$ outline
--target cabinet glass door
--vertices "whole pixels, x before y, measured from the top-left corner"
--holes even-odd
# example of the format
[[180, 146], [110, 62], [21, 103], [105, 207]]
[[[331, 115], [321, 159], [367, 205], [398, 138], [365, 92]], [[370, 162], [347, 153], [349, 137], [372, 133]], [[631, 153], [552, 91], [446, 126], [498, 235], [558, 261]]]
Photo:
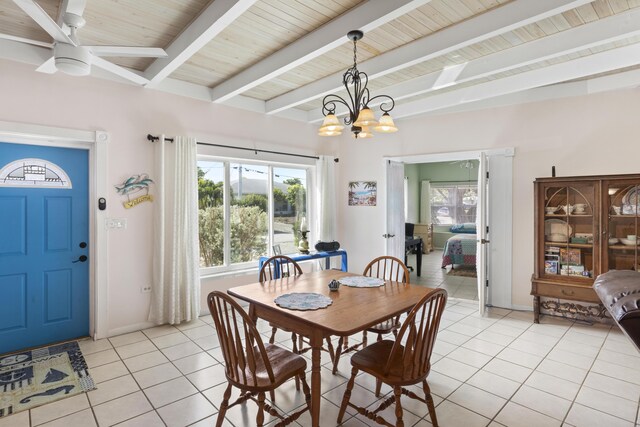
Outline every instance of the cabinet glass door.
[[598, 238], [596, 230], [598, 211], [596, 207], [596, 186], [592, 181], [565, 186], [549, 185], [544, 187], [544, 262], [542, 275], [546, 277], [554, 277], [563, 276], [569, 279], [581, 282], [591, 281], [599, 272], [597, 266], [597, 248]]
[[640, 181], [604, 181], [603, 195], [606, 201], [604, 208], [607, 211], [603, 213], [608, 220], [608, 226], [604, 230], [603, 242], [606, 249], [603, 259], [603, 270], [639, 270], [639, 245], [640, 241], [637, 236], [639, 235], [640, 195]]

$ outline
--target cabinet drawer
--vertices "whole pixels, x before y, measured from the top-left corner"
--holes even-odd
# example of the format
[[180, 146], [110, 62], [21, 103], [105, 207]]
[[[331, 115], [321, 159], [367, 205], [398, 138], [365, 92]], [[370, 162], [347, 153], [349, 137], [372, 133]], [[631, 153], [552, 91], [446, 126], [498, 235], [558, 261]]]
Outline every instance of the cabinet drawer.
[[565, 284], [557, 284], [537, 282], [534, 287], [534, 295], [565, 299], [568, 300], [573, 300], [599, 303], [600, 301], [595, 292], [591, 287], [583, 286], [573, 286]]

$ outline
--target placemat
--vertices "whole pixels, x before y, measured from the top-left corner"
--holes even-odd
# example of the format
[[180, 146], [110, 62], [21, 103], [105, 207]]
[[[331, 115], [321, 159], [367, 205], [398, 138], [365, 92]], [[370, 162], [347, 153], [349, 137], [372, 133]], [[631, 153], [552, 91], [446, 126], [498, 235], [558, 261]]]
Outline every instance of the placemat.
[[292, 293], [288, 294], [284, 294], [275, 298], [274, 302], [281, 307], [294, 310], [314, 310], [327, 307], [332, 304], [332, 299], [324, 295], [316, 293]]
[[349, 276], [338, 279], [342, 285], [352, 287], [367, 288], [376, 287], [380, 287], [385, 285], [385, 280], [373, 277], [361, 276]]

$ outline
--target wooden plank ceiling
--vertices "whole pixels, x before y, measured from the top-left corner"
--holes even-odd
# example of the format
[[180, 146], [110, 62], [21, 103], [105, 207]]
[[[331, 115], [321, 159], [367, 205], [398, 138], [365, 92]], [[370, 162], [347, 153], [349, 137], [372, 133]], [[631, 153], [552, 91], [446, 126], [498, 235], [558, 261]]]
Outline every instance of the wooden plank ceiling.
[[[212, 89], [212, 100], [215, 101], [215, 88], [237, 75], [266, 70], [272, 57], [288, 47], [298, 50], [304, 59], [289, 67], [277, 67], [264, 72], [270, 76], [260, 80], [260, 84], [246, 85], [227, 97], [251, 98], [262, 104], [267, 113], [276, 100], [283, 110], [294, 110], [309, 121], [318, 120], [322, 96], [311, 92], [316, 81], [344, 72], [353, 62], [353, 46], [347, 39], [324, 51], [307, 47], [305, 40], [321, 31], [338, 18], [368, 4], [387, 0], [259, 0], [244, 2], [247, 8], [189, 56], [171, 70], [168, 81], [176, 80]], [[371, 79], [369, 84], [372, 94], [393, 92], [452, 67], [493, 61], [500, 53], [505, 59], [538, 41], [558, 35], [576, 37], [574, 47], [519, 64], [515, 61], [512, 66], [479, 75], [461, 82], [454, 80], [443, 87], [398, 96], [397, 105], [415, 105], [418, 101], [472, 87], [592, 56], [595, 64], [598, 56], [608, 51], [611, 55], [640, 43], [640, 31], [633, 32], [634, 9], [640, 8], [640, 0], [584, 0], [579, 6], [522, 24], [518, 23], [453, 49], [441, 49], [441, 53]], [[199, 16], [226, 0], [88, 0], [83, 15], [87, 24], [77, 33], [82, 44], [161, 47], [169, 51], [174, 40], [197, 30], [194, 23]], [[358, 61], [361, 71], [367, 72], [367, 62], [416, 41], [436, 39], [447, 30], [454, 32], [458, 29], [469, 28], [481, 17], [489, 19], [506, 7], [525, 7], [526, 0], [425, 0], [420, 2], [400, 1], [407, 9], [397, 16], [380, 11], [381, 22], [372, 26], [358, 44]], [[51, 37], [11, 0], [0, 2], [0, 39], [24, 42], [30, 40], [43, 44], [52, 43]], [[639, 57], [636, 63], [626, 60], [610, 70], [595, 65], [592, 75], [582, 70], [581, 75], [558, 74], [556, 84], [637, 71], [640, 66]], [[108, 58], [112, 62], [135, 71], [142, 76], [156, 59], [150, 58]], [[66, 3], [61, 0], [37, 0], [38, 4], [56, 21]], [[576, 30], [582, 27], [602, 32], [602, 42], [587, 41], [582, 47]], [[0, 43], [0, 57], [12, 59], [10, 52], [3, 54]], [[610, 18], [617, 15], [628, 20], [616, 22]], [[416, 58], [420, 58], [423, 52], [415, 52]], [[335, 87], [341, 86], [338, 76]], [[534, 0], [551, 4], [548, 0]], [[600, 20], [603, 25], [595, 29]], [[292, 100], [280, 101], [289, 96]]]

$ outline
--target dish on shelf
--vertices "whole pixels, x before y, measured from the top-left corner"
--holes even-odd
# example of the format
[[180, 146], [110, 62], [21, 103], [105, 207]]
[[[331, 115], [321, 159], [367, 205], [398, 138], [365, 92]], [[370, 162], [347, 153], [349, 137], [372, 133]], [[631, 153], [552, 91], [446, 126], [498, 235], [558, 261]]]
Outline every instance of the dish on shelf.
[[608, 240], [609, 245], [614, 245], [618, 243], [619, 241], [619, 239], [614, 237], [610, 238]]
[[554, 214], [558, 208], [559, 207], [545, 207], [545, 210], [547, 214]]
[[558, 207], [566, 213], [569, 214], [571, 214], [574, 210], [575, 209], [573, 205], [561, 205]]
[[637, 185], [633, 187], [622, 197], [622, 201], [623, 205], [630, 205], [634, 206], [638, 204], [640, 195], [640, 185]]
[[547, 240], [551, 242], [567, 242], [568, 238], [569, 237], [565, 234], [557, 233], [551, 233], [551, 234], [547, 236]]
[[572, 227], [566, 222], [562, 220], [553, 218], [545, 220], [545, 236], [550, 236], [553, 234], [558, 234], [566, 236], [572, 235], [573, 231]]
[[619, 240], [625, 245], [630, 246], [634, 246], [639, 244], [640, 242], [640, 240], [631, 240], [624, 238], [620, 238]]

